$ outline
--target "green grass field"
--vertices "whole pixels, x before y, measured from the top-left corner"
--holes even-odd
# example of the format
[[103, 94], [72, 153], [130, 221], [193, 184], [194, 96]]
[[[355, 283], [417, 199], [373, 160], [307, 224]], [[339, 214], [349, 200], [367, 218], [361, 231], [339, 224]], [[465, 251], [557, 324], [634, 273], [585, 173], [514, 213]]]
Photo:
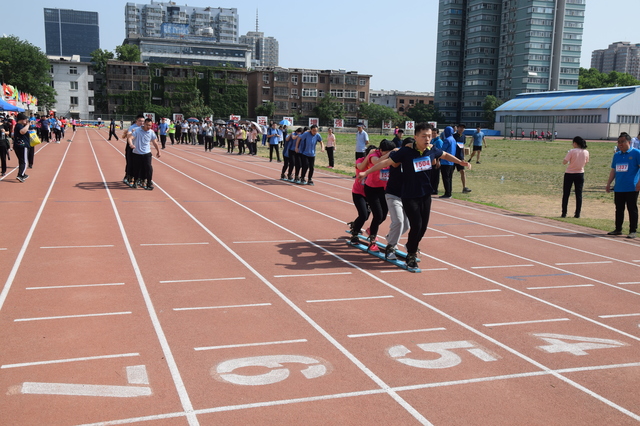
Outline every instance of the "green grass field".
[[[585, 169], [585, 185], [583, 193], [583, 207], [580, 219], [569, 218], [563, 219], [559, 218], [561, 211], [562, 184], [565, 167], [562, 162], [567, 151], [573, 147], [570, 140], [560, 140], [552, 142], [521, 140], [487, 139], [487, 148], [482, 151], [481, 164], [472, 163], [472, 170], [467, 171], [467, 186], [473, 190], [470, 194], [463, 194], [459, 174], [455, 171], [453, 182], [454, 198], [502, 208], [516, 212], [535, 215], [569, 222], [609, 232], [614, 226], [614, 216], [613, 193], [607, 194], [604, 190], [608, 176], [615, 142], [588, 142], [588, 150], [590, 154], [590, 162]], [[353, 175], [354, 166], [355, 134], [337, 134], [337, 148], [335, 154], [336, 166], [333, 170], [349, 176]], [[327, 155], [318, 151], [316, 155], [316, 168], [322, 168], [328, 166]], [[386, 136], [369, 134], [371, 144], [377, 145]], [[575, 199], [572, 193], [569, 203], [569, 216], [573, 216]], [[258, 155], [268, 156], [268, 150], [261, 148]], [[321, 132], [322, 136], [326, 139], [326, 132]], [[439, 191], [442, 193], [442, 182]]]

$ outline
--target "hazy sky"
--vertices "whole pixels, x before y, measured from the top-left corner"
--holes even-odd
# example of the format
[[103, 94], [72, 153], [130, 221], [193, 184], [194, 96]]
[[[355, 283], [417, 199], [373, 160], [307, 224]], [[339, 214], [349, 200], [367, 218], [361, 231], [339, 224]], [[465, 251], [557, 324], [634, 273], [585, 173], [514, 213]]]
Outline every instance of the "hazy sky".
[[[365, 3], [333, 0], [311, 3], [289, 0], [265, 1], [251, 0], [183, 0], [179, 5], [237, 8], [240, 19], [240, 34], [255, 30], [256, 12], [259, 4], [259, 30], [279, 41], [280, 53], [279, 64], [283, 67], [321, 69], [344, 69], [372, 75], [371, 89], [433, 91], [434, 85], [438, 0], [405, 0], [398, 3], [379, 0], [371, 0]], [[14, 35], [45, 50], [43, 8], [60, 8], [99, 12], [101, 49], [112, 50], [124, 40], [124, 9], [126, 2], [118, 0], [99, 1], [61, 0], [30, 0], [24, 7], [30, 14], [22, 14], [14, 2], [0, 25], [0, 34]], [[640, 43], [640, 33], [636, 19], [640, 7], [637, 0], [587, 0], [581, 62], [582, 67], [589, 67], [592, 50], [606, 48], [610, 43], [621, 41]], [[151, 3], [147, 0], [136, 3]]]

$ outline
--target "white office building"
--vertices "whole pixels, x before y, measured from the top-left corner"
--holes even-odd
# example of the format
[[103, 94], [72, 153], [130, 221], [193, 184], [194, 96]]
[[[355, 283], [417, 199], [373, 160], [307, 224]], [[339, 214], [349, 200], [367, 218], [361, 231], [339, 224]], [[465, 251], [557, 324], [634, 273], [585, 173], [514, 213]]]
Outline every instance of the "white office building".
[[92, 64], [87, 62], [80, 62], [80, 55], [75, 55], [71, 57], [48, 56], [50, 64], [51, 82], [51, 86], [57, 91], [55, 108], [56, 116], [80, 119], [84, 120], [93, 119], [94, 105], [94, 88], [93, 90], [94, 76], [92, 70]]

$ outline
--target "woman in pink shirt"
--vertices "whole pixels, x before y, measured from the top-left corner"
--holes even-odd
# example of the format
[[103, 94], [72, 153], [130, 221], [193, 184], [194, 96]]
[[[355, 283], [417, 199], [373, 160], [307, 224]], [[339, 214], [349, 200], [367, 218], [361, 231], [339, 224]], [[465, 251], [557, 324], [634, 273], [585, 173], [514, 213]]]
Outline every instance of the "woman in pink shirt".
[[328, 157], [328, 161], [329, 163], [328, 168], [334, 168], [334, 152], [336, 145], [336, 139], [332, 128], [328, 128], [328, 133], [326, 147], [325, 147]]
[[576, 136], [573, 140], [573, 149], [569, 150], [562, 163], [567, 165], [564, 177], [562, 205], [562, 213], [561, 217], [566, 218], [568, 203], [572, 185], [575, 185], [576, 207], [574, 217], [579, 219], [582, 205], [582, 192], [584, 184], [584, 167], [589, 161], [589, 154], [586, 141], [581, 136]]

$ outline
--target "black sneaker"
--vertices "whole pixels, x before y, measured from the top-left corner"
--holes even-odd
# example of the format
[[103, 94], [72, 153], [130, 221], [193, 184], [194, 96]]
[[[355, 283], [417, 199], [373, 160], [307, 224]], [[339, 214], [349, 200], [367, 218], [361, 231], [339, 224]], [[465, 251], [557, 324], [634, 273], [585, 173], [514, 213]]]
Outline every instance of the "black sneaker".
[[352, 235], [350, 242], [353, 244], [359, 244], [360, 242], [360, 240], [358, 236], [356, 235]]
[[416, 255], [414, 254], [407, 254], [406, 260], [406, 264], [407, 268], [412, 269], [417, 269], [418, 267], [418, 265], [416, 259]]
[[154, 186], [150, 185], [146, 186], [143, 188], [146, 190], [153, 190], [154, 188]]
[[622, 235], [622, 232], [619, 230], [616, 230], [612, 231], [606, 234], [609, 235], [615, 236]]
[[281, 174], [281, 176], [280, 180], [286, 180], [285, 175], [286, 174]]
[[22, 176], [24, 180], [28, 179], [29, 177], [30, 176], [25, 174]]
[[395, 252], [395, 247], [391, 245], [387, 245], [385, 249], [385, 258], [389, 260], [397, 260], [397, 256]]
[[306, 183], [305, 179], [300, 179], [297, 183], [300, 185], [305, 185]]
[[314, 183], [310, 178], [307, 183], [307, 185], [314, 186]]
[[24, 182], [24, 178], [21, 176], [17, 176], [16, 179], [21, 182]]

